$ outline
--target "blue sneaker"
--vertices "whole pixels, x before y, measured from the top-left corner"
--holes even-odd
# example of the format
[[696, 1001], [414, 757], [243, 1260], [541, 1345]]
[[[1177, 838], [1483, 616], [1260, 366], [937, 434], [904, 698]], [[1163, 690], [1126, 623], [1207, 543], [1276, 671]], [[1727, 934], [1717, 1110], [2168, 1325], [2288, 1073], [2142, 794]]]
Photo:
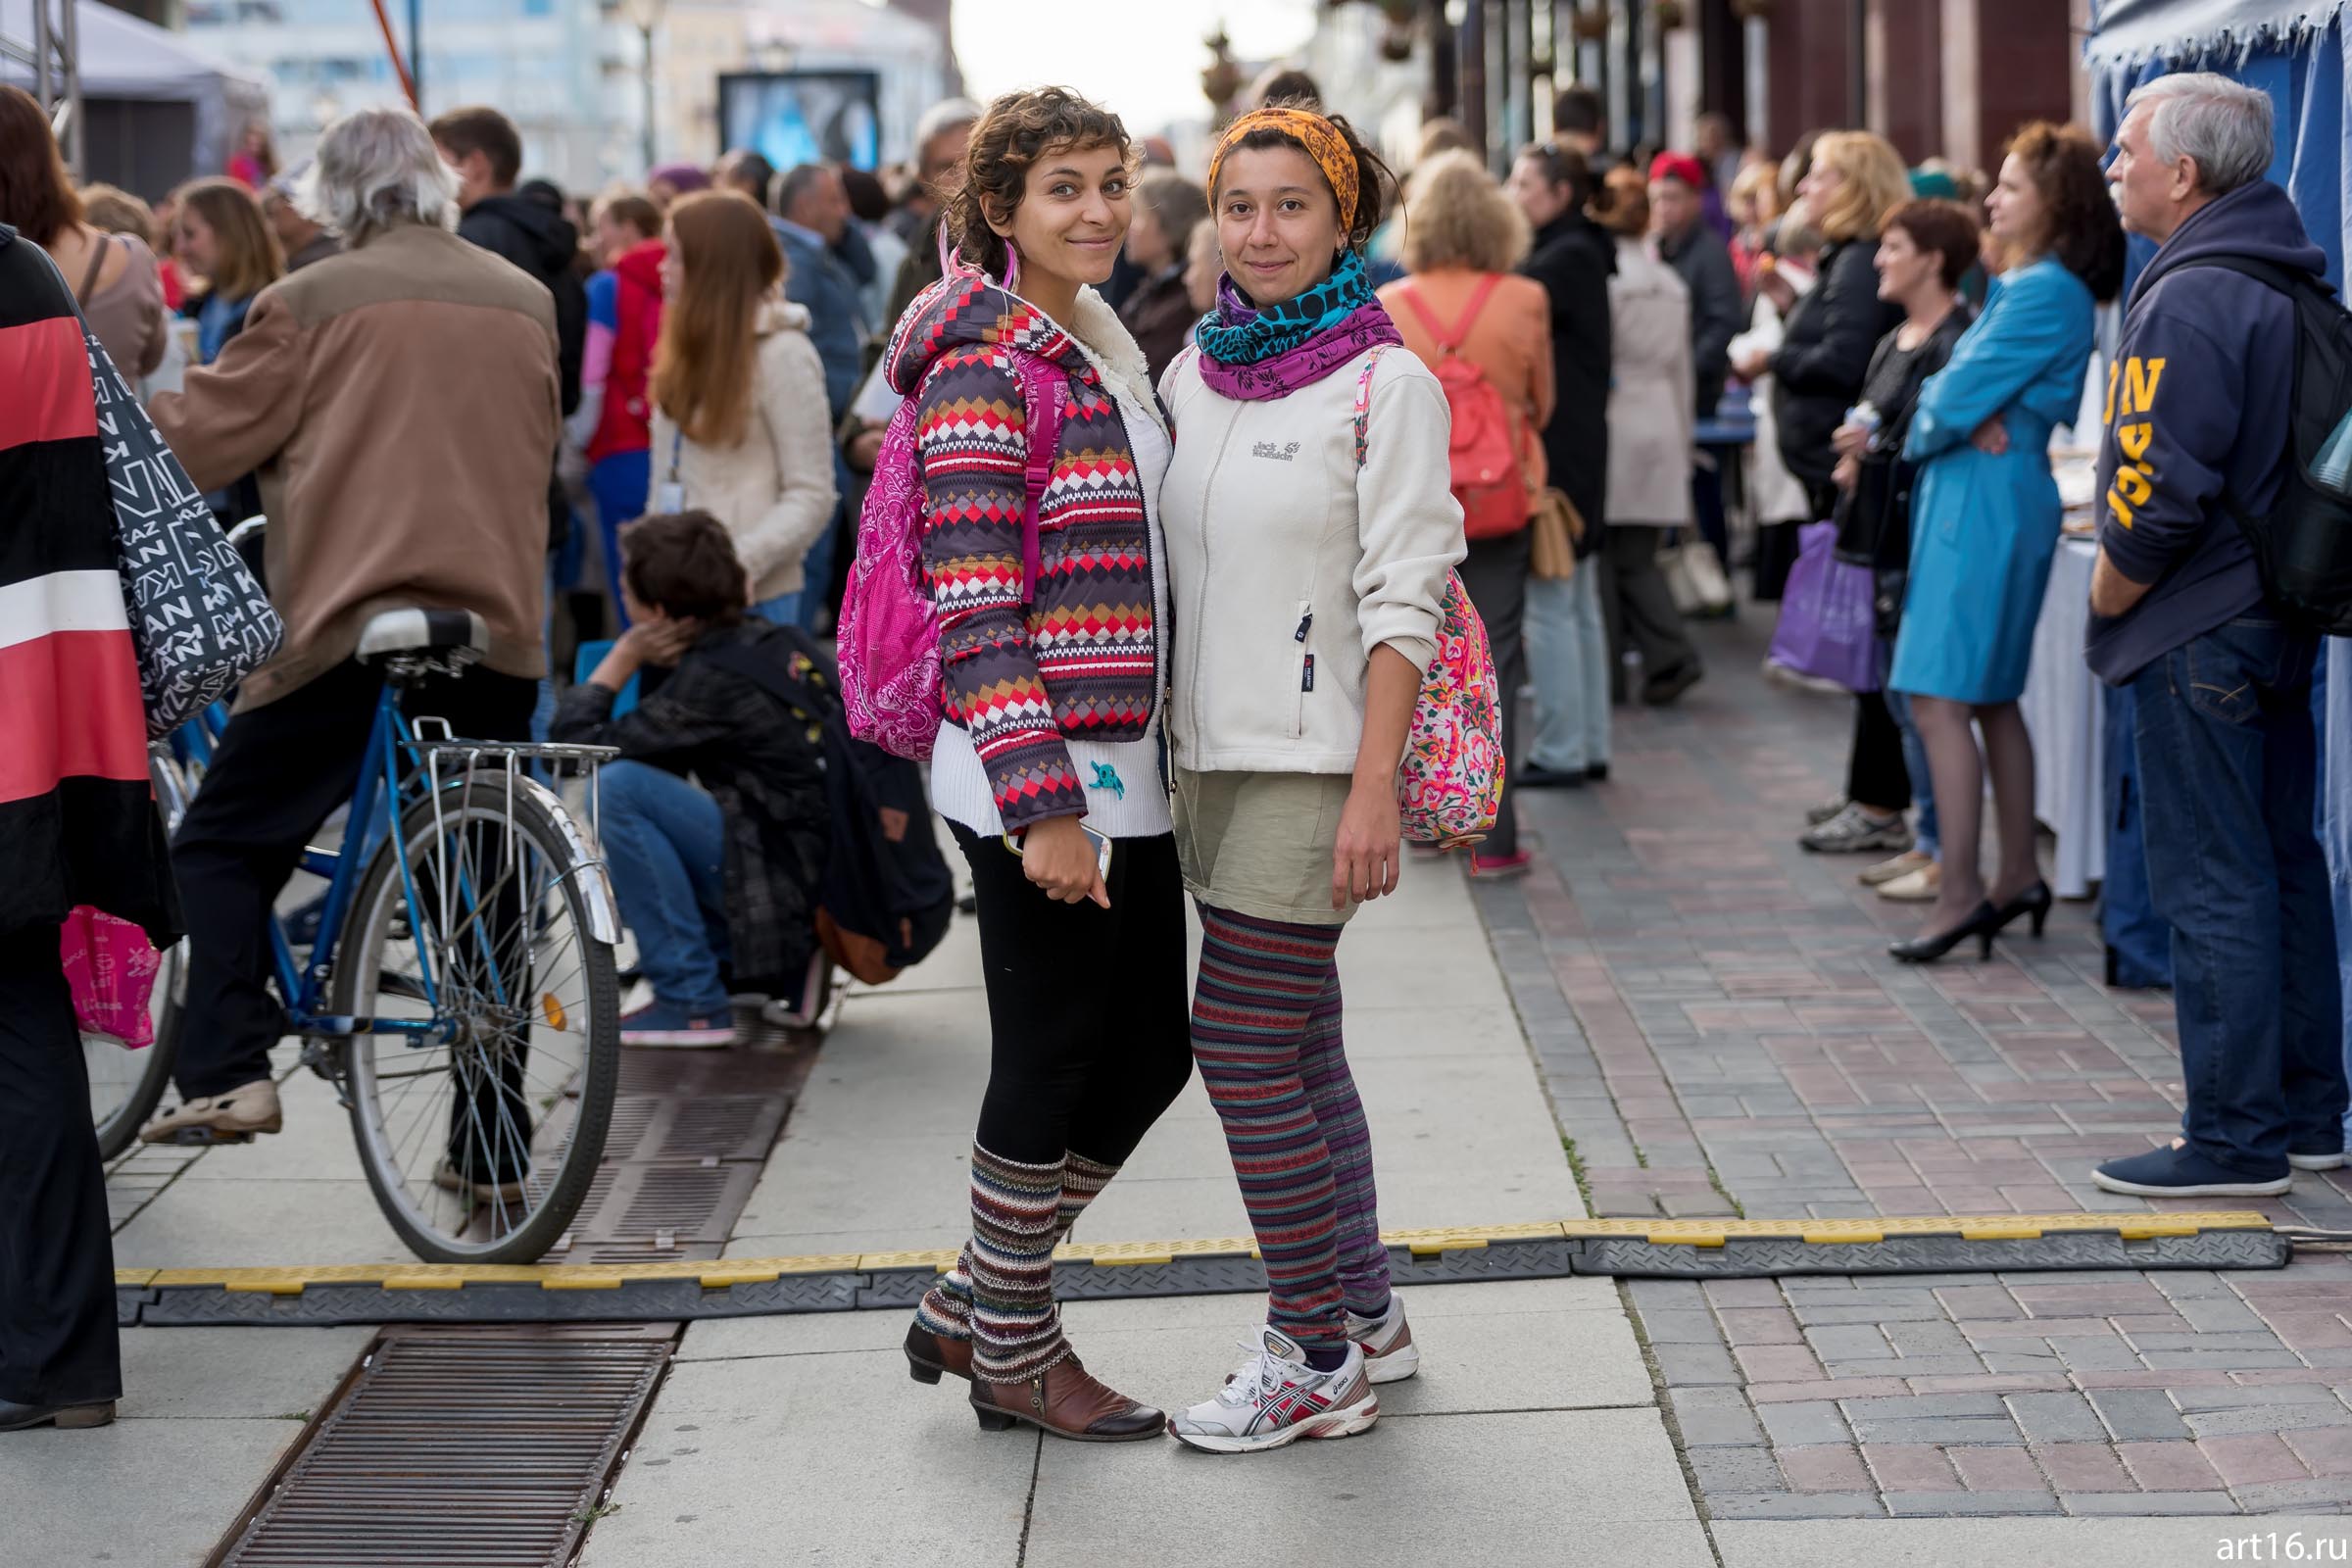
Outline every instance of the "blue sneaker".
[[2283, 1195], [2290, 1190], [2292, 1172], [2273, 1178], [2254, 1178], [2213, 1161], [2181, 1144], [2104, 1163], [2093, 1172], [2094, 1183], [2104, 1191], [2132, 1196], [2162, 1198], [2258, 1198]]
[[2290, 1165], [2296, 1170], [2315, 1171], [2328, 1171], [2343, 1168], [2346, 1162], [2345, 1151], [2339, 1141], [2331, 1147], [2319, 1143], [2305, 1149], [2290, 1148], [2288, 1157]]
[[683, 1007], [658, 999], [647, 1005], [620, 1017], [619, 1038], [623, 1047], [680, 1049], [717, 1049], [732, 1046], [736, 1037], [731, 1009], [724, 1005], [710, 1015], [693, 1014]]

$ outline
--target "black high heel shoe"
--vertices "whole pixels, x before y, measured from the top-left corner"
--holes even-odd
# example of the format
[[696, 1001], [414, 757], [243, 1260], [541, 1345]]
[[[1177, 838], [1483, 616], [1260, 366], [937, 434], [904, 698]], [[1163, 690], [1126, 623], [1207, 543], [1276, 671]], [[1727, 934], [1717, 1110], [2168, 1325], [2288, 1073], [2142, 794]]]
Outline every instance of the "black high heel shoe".
[[1993, 938], [2003, 923], [2001, 914], [1987, 902], [1983, 902], [1968, 918], [1952, 929], [1936, 935], [1890, 943], [1887, 951], [1899, 962], [1924, 963], [1936, 961], [1965, 940], [1974, 936], [1980, 943], [1980, 961], [1990, 960]]
[[1998, 907], [1996, 930], [2005, 927], [2022, 916], [2029, 916], [2032, 934], [2038, 940], [2043, 936], [2045, 922], [2053, 906], [2053, 897], [2045, 881], [2038, 881], [2018, 897]]

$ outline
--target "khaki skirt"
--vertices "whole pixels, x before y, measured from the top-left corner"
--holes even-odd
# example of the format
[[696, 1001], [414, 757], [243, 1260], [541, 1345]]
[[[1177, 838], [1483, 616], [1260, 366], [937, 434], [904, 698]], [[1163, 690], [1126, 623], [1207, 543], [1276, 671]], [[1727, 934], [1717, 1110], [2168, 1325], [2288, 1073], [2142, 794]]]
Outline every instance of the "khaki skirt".
[[1337, 834], [1351, 783], [1350, 775], [1231, 771], [1194, 772], [1177, 766], [1174, 770], [1174, 831], [1185, 886], [1205, 905], [1258, 918], [1316, 925], [1344, 925], [1357, 908], [1354, 900], [1336, 911], [1331, 906], [1331, 881]]

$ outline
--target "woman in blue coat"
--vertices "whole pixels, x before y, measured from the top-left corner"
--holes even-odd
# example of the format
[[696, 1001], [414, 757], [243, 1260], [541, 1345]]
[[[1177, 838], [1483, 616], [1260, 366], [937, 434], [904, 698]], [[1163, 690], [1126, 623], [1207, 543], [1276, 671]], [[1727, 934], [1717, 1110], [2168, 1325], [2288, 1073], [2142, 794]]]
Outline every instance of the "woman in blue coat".
[[[2035, 860], [2033, 748], [2018, 706], [2060, 527], [2061, 508], [2046, 453], [2052, 428], [2077, 413], [2093, 339], [2095, 303], [2115, 297], [2123, 273], [2124, 239], [2092, 140], [2080, 129], [2034, 122], [2013, 137], [1988, 207], [1991, 232], [2011, 259], [1981, 315], [1921, 393], [1903, 453], [1918, 468], [1908, 595], [1887, 685], [1907, 695], [1927, 752], [1941, 827], [1941, 890], [1922, 937], [1889, 946], [1899, 961], [1932, 961], [1972, 936], [1987, 957], [1994, 933], [2024, 914], [2038, 937], [2051, 901]], [[1984, 773], [1988, 763], [1999, 828], [2001, 863], [1988, 889], [1979, 863]]]

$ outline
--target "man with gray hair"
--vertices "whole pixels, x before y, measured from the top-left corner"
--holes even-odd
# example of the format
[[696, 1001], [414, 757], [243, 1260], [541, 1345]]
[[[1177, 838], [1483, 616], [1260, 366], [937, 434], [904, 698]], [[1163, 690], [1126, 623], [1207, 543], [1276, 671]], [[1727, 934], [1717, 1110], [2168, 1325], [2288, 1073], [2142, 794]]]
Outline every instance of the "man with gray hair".
[[[512, 265], [457, 237], [458, 184], [421, 121], [406, 109], [370, 108], [348, 115], [324, 131], [302, 199], [314, 219], [341, 235], [348, 248], [264, 289], [220, 358], [154, 402], [154, 420], [201, 489], [258, 470], [269, 526], [265, 553], [269, 591], [287, 627], [282, 651], [242, 684], [235, 715], [173, 843], [172, 860], [190, 930], [187, 1017], [176, 1077], [183, 1103], [142, 1132], [147, 1141], [239, 1141], [281, 1125], [268, 1055], [284, 1022], [268, 989], [264, 919], [309, 841], [349, 791], [372, 723], [381, 668], [353, 659], [365, 625], [389, 611], [471, 612], [472, 617], [416, 617], [441, 636], [454, 622], [482, 657], [463, 677], [427, 680], [411, 695], [416, 711], [444, 716], [460, 736], [526, 740], [544, 662], [542, 645], [547, 475], [559, 433], [557, 322], [548, 290]], [[452, 1169], [451, 1184], [519, 1180], [519, 1172]]]
[[2168, 920], [2186, 1102], [2179, 1140], [2097, 1168], [2101, 1188], [2141, 1197], [2262, 1197], [2287, 1192], [2293, 1171], [2341, 1167], [2347, 1099], [2333, 920], [2324, 857], [2313, 832], [2317, 747], [2310, 700], [2318, 634], [2291, 624], [2270, 604], [2237, 515], [2259, 516], [2278, 502], [2286, 469], [2298, 334], [2291, 291], [2311, 285], [2327, 266], [2283, 189], [2264, 177], [2274, 155], [2272, 104], [2266, 95], [2213, 74], [2163, 76], [2131, 95], [2109, 175], [2126, 228], [2160, 246], [2132, 290], [2108, 386], [2099, 470], [2102, 504], [2086, 656], [2095, 674], [2132, 692], [2148, 879], [2157, 910]]

